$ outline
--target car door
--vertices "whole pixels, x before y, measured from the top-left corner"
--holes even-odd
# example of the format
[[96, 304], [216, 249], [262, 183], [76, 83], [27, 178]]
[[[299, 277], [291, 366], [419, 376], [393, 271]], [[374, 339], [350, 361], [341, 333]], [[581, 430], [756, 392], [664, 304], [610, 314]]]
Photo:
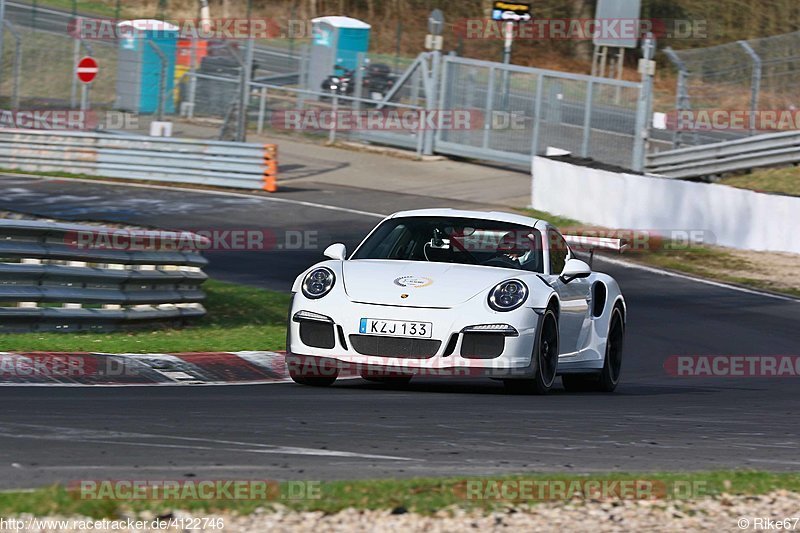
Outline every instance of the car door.
[[589, 325], [589, 319], [591, 296], [591, 282], [587, 279], [575, 279], [566, 283], [559, 277], [570, 254], [567, 243], [557, 230], [550, 227], [547, 231], [547, 240], [549, 252], [549, 265], [554, 287], [559, 296], [561, 304], [559, 318], [559, 350], [561, 354], [573, 353], [580, 350], [579, 341], [582, 331]]

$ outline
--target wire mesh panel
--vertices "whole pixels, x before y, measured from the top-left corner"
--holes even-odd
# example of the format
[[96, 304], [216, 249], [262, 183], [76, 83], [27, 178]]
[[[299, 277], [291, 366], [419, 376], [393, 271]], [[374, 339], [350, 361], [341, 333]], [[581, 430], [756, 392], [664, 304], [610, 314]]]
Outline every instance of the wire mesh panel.
[[792, 33], [747, 41], [761, 61], [761, 74], [759, 85], [758, 105], [763, 109], [795, 109], [800, 107], [800, 98], [797, 88], [800, 83], [800, 31]]
[[443, 153], [528, 165], [533, 153], [543, 154], [549, 146], [566, 150], [577, 156], [589, 157], [605, 163], [626, 167], [632, 166], [637, 114], [641, 84], [447, 56], [445, 60], [441, 109], [470, 109], [473, 116], [483, 117], [476, 128], [441, 130], [437, 133], [436, 151]]
[[800, 103], [796, 88], [800, 80], [800, 31], [781, 35], [726, 44], [712, 47], [673, 51], [669, 51], [669, 56], [682, 74], [679, 78], [677, 110], [691, 112], [693, 116], [701, 116], [700, 112], [714, 110], [749, 112], [750, 116], [747, 127], [706, 129], [689, 127], [679, 129], [676, 145], [696, 145], [725, 141], [763, 132], [770, 126], [760, 122], [761, 112], [796, 111]]
[[[441, 109], [484, 110], [488, 107], [487, 100], [490, 96], [490, 87], [495, 86], [493, 81], [495, 74], [494, 69], [484, 64], [468, 64], [446, 61], [443, 83]], [[447, 149], [448, 144], [455, 145], [450, 147], [452, 151], [456, 152], [460, 149], [470, 153], [472, 148], [486, 148], [483, 130], [473, 127], [471, 128], [439, 130], [437, 141], [437, 150]], [[456, 153], [456, 155], [467, 155], [464, 153]]]
[[633, 140], [636, 130], [636, 116], [640, 89], [636, 87], [615, 85], [599, 82], [590, 83], [591, 91], [591, 99], [589, 105], [591, 111], [589, 119], [590, 131], [584, 133], [584, 144], [586, 151], [581, 154], [593, 159], [620, 166], [626, 167], [630, 165], [633, 157]]

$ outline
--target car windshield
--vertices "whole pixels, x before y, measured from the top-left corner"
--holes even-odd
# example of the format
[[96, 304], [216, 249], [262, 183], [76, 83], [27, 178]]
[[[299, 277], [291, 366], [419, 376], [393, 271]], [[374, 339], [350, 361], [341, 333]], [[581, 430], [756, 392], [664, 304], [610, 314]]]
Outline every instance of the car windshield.
[[352, 259], [382, 259], [492, 266], [538, 272], [543, 272], [542, 238], [539, 231], [531, 227], [503, 222], [464, 218], [438, 217], [410, 217], [386, 220], [367, 238], [353, 255]]

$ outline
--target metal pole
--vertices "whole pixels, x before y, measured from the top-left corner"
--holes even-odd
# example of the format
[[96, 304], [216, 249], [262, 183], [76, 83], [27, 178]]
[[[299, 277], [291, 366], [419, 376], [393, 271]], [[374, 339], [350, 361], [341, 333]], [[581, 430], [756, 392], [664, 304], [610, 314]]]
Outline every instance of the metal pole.
[[159, 57], [161, 68], [161, 72], [159, 82], [159, 92], [157, 110], [157, 117], [159, 121], [163, 121], [164, 118], [166, 94], [166, 79], [167, 75], [168, 59], [166, 55], [153, 41], [148, 41], [148, 43], [153, 49]]
[[513, 40], [513, 32], [514, 22], [506, 21], [504, 24], [504, 38], [503, 61], [504, 64], [509, 64], [511, 57], [511, 52]]
[[88, 108], [88, 99], [89, 83], [82, 83], [81, 92], [81, 97], [80, 110], [85, 112]]
[[[511, 53], [513, 38], [514, 22], [507, 21], [504, 25], [504, 45], [503, 64], [510, 64], [511, 58]], [[507, 106], [510, 79], [510, 74], [508, 70], [503, 70], [503, 85], [502, 93], [503, 95], [502, 106], [505, 110]]]
[[290, 61], [294, 54], [294, 31], [296, 15], [296, 3], [293, 2], [291, 8], [289, 25], [288, 29], [289, 33], [289, 51]]
[[642, 79], [637, 108], [636, 121], [634, 133], [634, 141], [632, 163], [632, 170], [639, 172], [644, 169], [644, 161], [647, 141], [649, 136], [651, 95], [652, 90], [653, 78], [649, 73], [647, 69], [647, 65], [653, 58], [655, 51], [655, 40], [652, 34], [648, 33], [643, 43], [643, 61], [646, 62], [644, 71], [642, 73]]
[[[482, 148], [487, 149], [489, 145], [489, 136], [492, 123], [495, 77], [496, 71], [495, 67], [490, 67], [487, 92], [486, 95], [486, 99], [484, 107], [486, 112], [484, 119], [484, 129], [482, 139]], [[506, 75], [507, 71], [504, 71], [504, 75]]]
[[21, 74], [22, 39], [18, 32], [11, 29], [15, 39], [15, 51], [13, 71], [12, 109], [17, 110], [19, 109], [19, 98]]
[[263, 131], [266, 107], [266, 102], [268, 91], [268, 87], [262, 87], [261, 90], [259, 106], [259, 114], [257, 128], [257, 133], [260, 135]]
[[534, 110], [534, 121], [532, 139], [531, 157], [538, 155], [539, 149], [541, 115], [544, 85], [544, 74], [540, 74], [537, 83]]
[[593, 102], [594, 80], [589, 80], [587, 87], [587, 93], [585, 101], [584, 129], [582, 142], [581, 157], [585, 158], [589, 158], [589, 153], [591, 130], [591, 121]]
[[[431, 89], [430, 94], [434, 95], [433, 98], [426, 98], [426, 109], [434, 113], [437, 108], [438, 104], [435, 97], [439, 83], [441, 68], [441, 53], [438, 51], [432, 51], [431, 56], [432, 60], [430, 74], [431, 77], [429, 85]], [[426, 131], [424, 149], [424, 155], [433, 155], [434, 135], [435, 132]], [[438, 113], [438, 119], [441, 120], [441, 113]], [[437, 127], [436, 130], [438, 131], [441, 129]]]
[[80, 59], [80, 49], [81, 45], [80, 40], [76, 38], [73, 45], [73, 68], [70, 97], [70, 106], [73, 110], [77, 105], [77, 101], [78, 83], [77, 74], [78, 63]]
[[333, 117], [332, 126], [329, 131], [329, 144], [335, 143], [336, 135], [337, 114], [338, 108], [338, 95], [335, 91], [333, 94], [332, 109]]
[[753, 61], [753, 68], [751, 76], [751, 103], [750, 108], [751, 112], [750, 119], [750, 134], [754, 135], [756, 127], [756, 114], [760, 91], [762, 68], [762, 61], [760, 57], [747, 41], [739, 41], [738, 42], [745, 50]]
[[402, 25], [402, 21], [398, 20], [396, 30], [396, 46], [394, 66], [395, 71], [397, 71], [399, 66], [399, 61], [401, 45], [401, 39], [403, 27]]
[[663, 50], [678, 70], [678, 78], [676, 92], [676, 116], [675, 133], [673, 136], [673, 148], [677, 149], [683, 145], [682, 138], [683, 134], [682, 129], [682, 111], [686, 111], [690, 110], [690, 97], [688, 91], [688, 79], [689, 73], [685, 63], [680, 58], [675, 51], [668, 47]]
[[3, 50], [5, 22], [5, 0], [0, 0], [0, 87], [2, 87], [2, 68]]
[[19, 106], [19, 97], [20, 75], [21, 62], [22, 44], [22, 38], [20, 34], [8, 20], [3, 20], [0, 26], [4, 27], [7, 26], [15, 41], [15, 47], [14, 54], [12, 80], [11, 107], [12, 109], [17, 110]]
[[186, 114], [188, 118], [193, 119], [196, 93], [197, 79], [196, 75], [197, 73], [197, 39], [192, 39], [190, 50], [191, 57], [190, 58], [190, 63], [188, 97], [189, 105]]
[[249, 102], [249, 96], [251, 75], [254, 53], [254, 42], [253, 38], [248, 38], [242, 70], [239, 102], [240, 102], [237, 126], [237, 131], [236, 140], [240, 142], [246, 142], [247, 134], [247, 114]]

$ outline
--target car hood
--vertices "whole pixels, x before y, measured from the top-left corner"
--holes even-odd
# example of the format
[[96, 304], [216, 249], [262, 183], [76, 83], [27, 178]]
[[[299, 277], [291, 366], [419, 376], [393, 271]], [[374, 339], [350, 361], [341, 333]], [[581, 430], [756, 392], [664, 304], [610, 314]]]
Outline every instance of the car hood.
[[344, 288], [350, 299], [355, 302], [414, 307], [439, 307], [444, 308], [456, 306], [488, 290], [503, 280], [516, 277], [517, 271], [506, 268], [425, 262], [388, 260], [352, 260], [343, 262], [342, 269]]

